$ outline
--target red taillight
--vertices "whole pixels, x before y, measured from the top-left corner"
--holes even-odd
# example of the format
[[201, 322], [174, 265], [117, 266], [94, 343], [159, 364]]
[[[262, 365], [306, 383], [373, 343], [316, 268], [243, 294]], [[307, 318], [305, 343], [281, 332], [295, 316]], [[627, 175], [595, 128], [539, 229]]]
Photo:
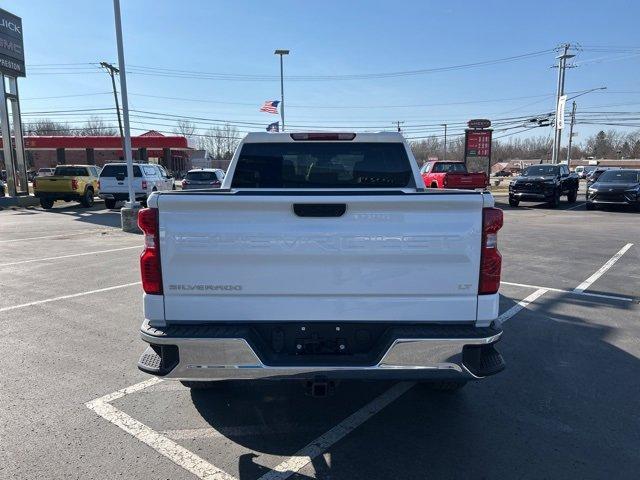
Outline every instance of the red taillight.
[[144, 208], [139, 211], [138, 216], [138, 225], [144, 234], [144, 250], [140, 258], [140, 264], [143, 290], [148, 294], [163, 295], [163, 290], [160, 257], [159, 232], [158, 210], [154, 208]]
[[100, 180], [97, 181], [97, 187], [99, 191], [100, 188]]
[[76, 179], [72, 179], [71, 182], [71, 186], [72, 190], [77, 190], [78, 188], [78, 180]]
[[478, 294], [494, 294], [499, 290], [501, 273], [501, 255], [497, 247], [497, 233], [503, 225], [503, 211], [499, 208], [483, 208], [483, 223], [480, 274]]
[[142, 180], [142, 189], [145, 190], [147, 189], [147, 182], [146, 180]]

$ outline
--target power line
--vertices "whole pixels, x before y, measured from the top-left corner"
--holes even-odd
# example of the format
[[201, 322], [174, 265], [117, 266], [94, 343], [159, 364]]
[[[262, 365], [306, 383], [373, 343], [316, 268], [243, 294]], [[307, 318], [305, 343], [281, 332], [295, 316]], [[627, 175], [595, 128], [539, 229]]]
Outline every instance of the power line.
[[[287, 81], [336, 81], [393, 78], [428, 74], [466, 69], [512, 62], [542, 56], [552, 51], [552, 49], [544, 50], [477, 62], [466, 63], [439, 67], [411, 70], [388, 72], [332, 75], [287, 75]], [[128, 71], [133, 74], [165, 77], [216, 80], [251, 81], [275, 81], [280, 79], [278, 75], [225, 73], [171, 69], [159, 67], [139, 65], [127, 65]], [[69, 75], [76, 74], [85, 75], [89, 73], [99, 73], [99, 66], [95, 63], [75, 64], [75, 68], [55, 68], [65, 64], [39, 64], [32, 67], [44, 67], [32, 73], [41, 75], [54, 74], [65, 74]]]

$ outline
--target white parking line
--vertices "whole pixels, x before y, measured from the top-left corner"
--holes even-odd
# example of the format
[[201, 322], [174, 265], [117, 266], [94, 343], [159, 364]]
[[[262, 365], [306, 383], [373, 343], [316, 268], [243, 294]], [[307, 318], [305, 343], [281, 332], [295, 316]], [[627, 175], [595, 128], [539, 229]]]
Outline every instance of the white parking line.
[[525, 298], [521, 300], [515, 305], [508, 310], [503, 313], [497, 318], [496, 323], [499, 325], [503, 324], [526, 307], [531, 303], [549, 291], [548, 289], [544, 288], [540, 288]]
[[134, 282], [125, 284], [108, 287], [104, 288], [56, 297], [35, 301], [23, 304], [0, 308], [0, 312], [3, 312], [23, 308], [57, 301], [79, 297], [123, 288], [142, 284], [139, 282]]
[[596, 281], [609, 269], [633, 246], [633, 243], [628, 243], [623, 247], [608, 261], [597, 271], [583, 282], [579, 286], [574, 289], [574, 292], [582, 292], [588, 288]]
[[407, 381], [397, 384], [354, 413], [300, 450], [292, 457], [276, 466], [273, 470], [263, 475], [259, 480], [283, 480], [298, 472], [318, 456], [324, 453], [327, 449], [350, 433], [388, 405], [396, 400], [416, 384]]
[[90, 230], [78, 233], [59, 234], [34, 237], [19, 238], [15, 239], [4, 240], [0, 240], [0, 243], [5, 243], [26, 241], [33, 240], [45, 239], [58, 238], [64, 238], [72, 236], [78, 236], [87, 235], [95, 233], [105, 232], [112, 231], [120, 231], [120, 229], [114, 228], [105, 228], [103, 229]]
[[318, 432], [322, 428], [317, 424], [311, 424], [306, 422], [303, 424], [282, 422], [275, 424], [262, 424], [221, 427], [220, 430], [212, 427], [208, 427], [189, 429], [167, 430], [160, 432], [164, 435], [173, 440], [191, 440], [199, 438], [218, 438], [222, 437], [227, 438], [276, 435], [290, 435], [295, 433]]
[[64, 255], [60, 256], [40, 258], [0, 264], [0, 267], [4, 267], [38, 262], [70, 258], [84, 256], [100, 254], [133, 249], [138, 249], [142, 252], [142, 245], [135, 245], [137, 246], [123, 247], [117, 248], [98, 251], [85, 252], [81, 253]]
[[635, 299], [631, 297], [613, 295], [599, 294], [587, 292], [583, 292], [572, 290], [549, 287], [529, 284], [516, 283], [512, 282], [501, 281], [501, 284], [520, 287], [538, 289], [545, 289], [551, 291], [563, 293], [567, 293], [576, 295], [614, 300], [631, 302]]
[[109, 403], [130, 393], [144, 389], [161, 381], [160, 379], [153, 378], [140, 383], [86, 403], [85, 405], [99, 415], [147, 445], [176, 464], [200, 478], [210, 480], [238, 480], [170, 439], [131, 417]]

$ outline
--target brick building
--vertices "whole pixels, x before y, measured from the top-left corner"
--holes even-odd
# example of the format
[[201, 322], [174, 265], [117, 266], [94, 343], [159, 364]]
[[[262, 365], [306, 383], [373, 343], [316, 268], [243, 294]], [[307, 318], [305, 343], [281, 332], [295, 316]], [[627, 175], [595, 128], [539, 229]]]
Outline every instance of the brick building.
[[[89, 164], [101, 166], [110, 162], [124, 161], [121, 137], [117, 136], [27, 136], [24, 141], [28, 168], [36, 170], [40, 168], [53, 167], [60, 164]], [[189, 156], [193, 149], [189, 146], [186, 136], [167, 136], [155, 131], [150, 131], [138, 136], [132, 136], [132, 151], [134, 161], [145, 163], [159, 163], [174, 172], [185, 172], [191, 168]], [[0, 138], [0, 148], [3, 142]]]

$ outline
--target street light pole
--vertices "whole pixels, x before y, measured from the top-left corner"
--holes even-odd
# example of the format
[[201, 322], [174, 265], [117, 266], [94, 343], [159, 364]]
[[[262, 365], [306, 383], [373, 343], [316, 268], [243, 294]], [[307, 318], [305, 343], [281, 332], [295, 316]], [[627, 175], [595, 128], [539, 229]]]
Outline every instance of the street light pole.
[[283, 71], [283, 56], [288, 54], [291, 52], [288, 50], [282, 49], [278, 49], [273, 53], [280, 56], [280, 72], [281, 94], [281, 100], [280, 104], [281, 112], [281, 121], [282, 125], [281, 127], [281, 131], [285, 131], [285, 113], [284, 94]]
[[573, 129], [575, 121], [575, 117], [576, 109], [577, 106], [575, 101], [573, 101], [572, 105], [571, 120], [570, 124], [569, 137], [567, 155], [567, 168], [570, 168], [571, 156], [572, 143], [573, 133]]
[[444, 149], [443, 160], [445, 160], [446, 162], [447, 156], [447, 124], [445, 123], [440, 125], [444, 127]]

